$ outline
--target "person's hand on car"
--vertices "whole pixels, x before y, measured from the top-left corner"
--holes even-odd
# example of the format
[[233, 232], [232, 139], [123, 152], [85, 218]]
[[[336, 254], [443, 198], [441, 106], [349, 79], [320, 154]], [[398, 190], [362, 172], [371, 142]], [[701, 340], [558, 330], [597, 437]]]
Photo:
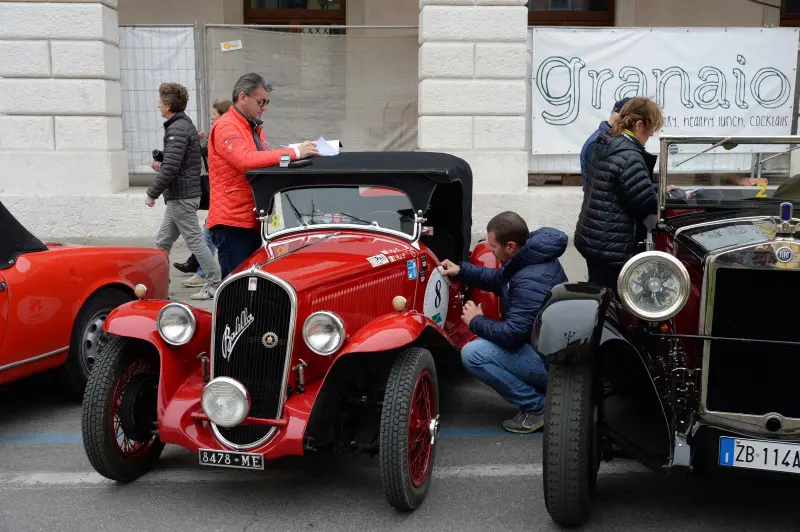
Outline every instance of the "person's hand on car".
[[445, 259], [445, 260], [441, 262], [441, 266], [443, 275], [448, 276], [457, 276], [460, 272], [460, 267], [449, 260]]

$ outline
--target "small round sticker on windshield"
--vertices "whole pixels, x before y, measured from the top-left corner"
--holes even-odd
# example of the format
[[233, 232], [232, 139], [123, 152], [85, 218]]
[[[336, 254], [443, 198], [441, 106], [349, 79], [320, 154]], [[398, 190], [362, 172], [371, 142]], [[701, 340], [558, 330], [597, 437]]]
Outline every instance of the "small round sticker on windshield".
[[671, 155], [675, 155], [679, 153], [679, 148], [677, 144], [670, 144], [668, 148], [668, 153]]

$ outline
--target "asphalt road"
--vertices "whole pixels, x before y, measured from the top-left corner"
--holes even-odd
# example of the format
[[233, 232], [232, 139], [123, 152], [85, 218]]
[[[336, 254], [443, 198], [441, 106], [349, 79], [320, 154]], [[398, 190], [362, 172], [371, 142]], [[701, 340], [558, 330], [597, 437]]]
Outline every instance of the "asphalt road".
[[[246, 472], [200, 467], [194, 454], [168, 445], [156, 470], [133, 483], [121, 486], [99, 477], [87, 462], [80, 439], [80, 405], [63, 399], [51, 375], [42, 375], [0, 389], [0, 532], [33, 531], [195, 531], [424, 530], [525, 530], [557, 530], [546, 512], [542, 495], [542, 435], [515, 435], [504, 432], [498, 424], [516, 411], [487, 387], [457, 369], [440, 376], [442, 425], [432, 489], [422, 508], [411, 514], [396, 513], [384, 500], [376, 458], [362, 457], [333, 461], [318, 457], [291, 458], [269, 463], [266, 472]], [[646, 471], [634, 462], [618, 459], [601, 467], [597, 500], [591, 523], [584, 530], [797, 530], [796, 483], [667, 476]], [[583, 275], [573, 249], [565, 260], [568, 274]], [[191, 291], [179, 288], [175, 275], [175, 296], [182, 299]], [[174, 256], [186, 257], [179, 248]]]

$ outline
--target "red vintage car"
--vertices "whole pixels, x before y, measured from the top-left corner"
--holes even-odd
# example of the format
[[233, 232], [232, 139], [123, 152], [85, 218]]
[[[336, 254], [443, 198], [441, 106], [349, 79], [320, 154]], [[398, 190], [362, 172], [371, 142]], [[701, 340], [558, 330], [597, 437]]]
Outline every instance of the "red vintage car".
[[749, 476], [800, 475], [800, 404], [793, 395], [800, 369], [800, 334], [793, 305], [800, 290], [800, 220], [792, 214], [800, 199], [800, 175], [792, 176], [792, 152], [800, 147], [800, 136], [699, 137], [660, 136], [659, 207], [645, 223], [639, 250], [621, 269], [616, 291], [584, 283], [567, 283], [553, 288], [533, 326], [533, 346], [550, 363], [543, 447], [543, 490], [546, 506], [553, 520], [565, 527], [587, 522], [599, 481], [601, 460], [612, 460], [620, 451], [654, 470], [667, 473]]
[[471, 337], [460, 316], [465, 296], [482, 303], [486, 315], [497, 317], [497, 297], [448, 282], [437, 267], [441, 259], [466, 260], [495, 267], [498, 263], [484, 242], [470, 253], [472, 174], [467, 162], [446, 154], [414, 152], [341, 154], [250, 172], [250, 177], [265, 244], [219, 285], [212, 313], [155, 298], [124, 304], [111, 313], [104, 326], [111, 339], [90, 380], [83, 407], [83, 440], [89, 460], [101, 475], [119, 481], [132, 481], [155, 466], [164, 445], [171, 442], [197, 454], [199, 465], [264, 470], [265, 462], [284, 456], [326, 451], [337, 455], [378, 454], [386, 498], [397, 509], [413, 510], [423, 502], [430, 485], [440, 419], [437, 360], [460, 361], [460, 349]]
[[103, 323], [113, 308], [135, 299], [135, 287], [139, 284], [146, 285], [154, 296], [167, 298], [169, 282], [169, 267], [167, 257], [160, 250], [132, 247], [96, 247], [43, 242], [33, 235], [0, 202], [0, 385], [55, 368], [62, 370], [67, 392], [76, 397], [82, 397], [89, 374], [96, 361]]

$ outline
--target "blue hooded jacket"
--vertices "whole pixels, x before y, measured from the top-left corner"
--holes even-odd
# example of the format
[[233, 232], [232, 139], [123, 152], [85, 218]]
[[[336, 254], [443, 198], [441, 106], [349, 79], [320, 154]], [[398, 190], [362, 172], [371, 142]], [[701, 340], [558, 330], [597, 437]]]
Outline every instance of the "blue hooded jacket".
[[580, 162], [582, 178], [582, 184], [585, 188], [586, 180], [586, 172], [590, 162], [592, 154], [593, 154], [598, 137], [603, 131], [607, 131], [611, 129], [611, 125], [606, 120], [600, 123], [598, 128], [587, 140], [583, 146], [580, 155]]
[[517, 351], [530, 341], [533, 323], [548, 292], [555, 286], [569, 281], [558, 258], [565, 252], [568, 241], [567, 234], [554, 228], [544, 227], [531, 233], [529, 239], [523, 247], [500, 268], [496, 269], [474, 265], [468, 262], [461, 262], [459, 278], [471, 286], [500, 296], [502, 308], [502, 322], [480, 315], [470, 321], [470, 330], [480, 337], [510, 351]]

